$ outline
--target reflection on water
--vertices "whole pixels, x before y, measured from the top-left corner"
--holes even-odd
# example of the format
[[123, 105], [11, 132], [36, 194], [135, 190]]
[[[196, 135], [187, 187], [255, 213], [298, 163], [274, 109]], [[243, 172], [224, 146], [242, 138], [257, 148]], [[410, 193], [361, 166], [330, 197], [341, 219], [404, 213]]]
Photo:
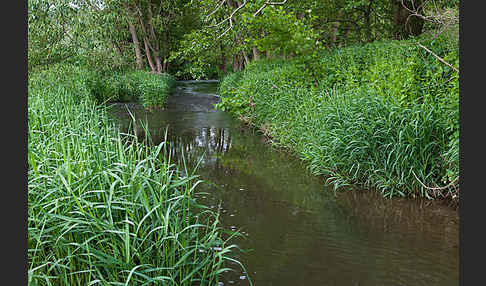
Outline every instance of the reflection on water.
[[[437, 203], [419, 200], [391, 200], [383, 199], [374, 193], [353, 191], [334, 194], [331, 188], [326, 186], [323, 180], [309, 174], [300, 161], [283, 152], [277, 152], [263, 142], [263, 138], [243, 128], [227, 114], [213, 109], [212, 104], [218, 102], [216, 82], [183, 82], [169, 99], [168, 110], [147, 112], [133, 104], [130, 108], [136, 119], [147, 123], [154, 144], [162, 142], [166, 135], [175, 159], [182, 159], [182, 152], [188, 165], [193, 166], [201, 159], [197, 173], [209, 183], [202, 185], [202, 191], [211, 194], [201, 200], [216, 209], [221, 202], [221, 220], [227, 229], [240, 229], [247, 238], [234, 240], [241, 248], [253, 251], [239, 254], [239, 258], [246, 266], [255, 285], [458, 285], [459, 268], [458, 247], [458, 212]], [[124, 104], [113, 107], [113, 113], [120, 121], [122, 128], [128, 128], [131, 121]], [[249, 285], [242, 272], [225, 274], [224, 285]], [[136, 129], [140, 138], [144, 137], [142, 126], [138, 123]]]

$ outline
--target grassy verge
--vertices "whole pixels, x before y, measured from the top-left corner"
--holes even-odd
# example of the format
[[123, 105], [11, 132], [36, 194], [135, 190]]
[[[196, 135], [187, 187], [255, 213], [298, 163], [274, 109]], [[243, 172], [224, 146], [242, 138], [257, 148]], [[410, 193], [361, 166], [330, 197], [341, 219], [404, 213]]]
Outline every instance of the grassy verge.
[[[458, 153], [459, 133], [458, 110], [458, 74], [417, 44], [416, 40], [372, 43], [364, 46], [356, 46], [324, 52], [316, 57], [302, 57], [291, 60], [266, 60], [254, 62], [243, 71], [226, 76], [219, 87], [222, 101], [217, 107], [229, 111], [264, 131], [276, 145], [290, 147], [299, 157], [308, 162], [309, 168], [317, 175], [326, 175], [336, 188], [352, 185], [380, 190], [384, 196], [421, 197], [446, 197], [458, 200]], [[417, 40], [443, 59], [458, 67], [458, 47], [451, 44], [448, 35], [436, 38], [425, 37]]]
[[149, 146], [139, 144], [128, 135], [122, 138], [114, 123], [109, 120], [104, 107], [96, 104], [89, 95], [89, 88], [82, 83], [92, 72], [71, 66], [57, 66], [29, 75], [28, 94], [28, 285], [215, 285], [227, 259], [231, 259], [232, 248], [227, 239], [222, 238], [222, 231], [218, 225], [218, 214], [197, 203], [193, 195], [199, 182], [195, 176], [182, 177], [176, 166], [170, 164], [163, 154], [166, 150], [165, 145]]
[[84, 79], [85, 83], [88, 88], [91, 95], [98, 103], [134, 101], [140, 101], [145, 107], [149, 109], [157, 107], [163, 107], [171, 90], [174, 85], [175, 81], [172, 76], [165, 74], [155, 75], [145, 71], [118, 72], [114, 73], [107, 71], [100, 71], [92, 73]]

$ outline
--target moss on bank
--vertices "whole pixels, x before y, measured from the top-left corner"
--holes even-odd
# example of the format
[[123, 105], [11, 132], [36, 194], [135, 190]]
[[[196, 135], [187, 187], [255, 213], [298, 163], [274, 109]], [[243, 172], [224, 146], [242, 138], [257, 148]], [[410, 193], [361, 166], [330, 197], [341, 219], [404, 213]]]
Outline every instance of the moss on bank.
[[[219, 109], [227, 110], [258, 127], [262, 127], [276, 145], [290, 147], [299, 157], [307, 162], [313, 173], [326, 176], [337, 187], [350, 185], [378, 189], [384, 196], [425, 197], [445, 197], [458, 200], [458, 160], [459, 130], [458, 113], [459, 89], [458, 74], [427, 51], [418, 45], [417, 41], [456, 67], [459, 65], [458, 46], [452, 43], [446, 34], [437, 38], [427, 37], [405, 41], [376, 42], [365, 45], [325, 51], [314, 57], [301, 57], [290, 60], [265, 60], [254, 62], [241, 72], [231, 74], [223, 79], [219, 89], [223, 101], [217, 105]], [[433, 190], [428, 187], [449, 185], [447, 189]]]

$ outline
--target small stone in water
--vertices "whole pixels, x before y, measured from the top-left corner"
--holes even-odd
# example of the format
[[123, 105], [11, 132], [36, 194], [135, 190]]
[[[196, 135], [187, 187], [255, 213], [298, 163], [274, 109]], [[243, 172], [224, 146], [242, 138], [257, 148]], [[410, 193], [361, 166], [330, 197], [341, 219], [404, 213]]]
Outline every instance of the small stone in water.
[[225, 284], [222, 282], [218, 282], [218, 286], [221, 286]]
[[242, 281], [243, 280], [247, 277], [243, 275], [239, 277]]

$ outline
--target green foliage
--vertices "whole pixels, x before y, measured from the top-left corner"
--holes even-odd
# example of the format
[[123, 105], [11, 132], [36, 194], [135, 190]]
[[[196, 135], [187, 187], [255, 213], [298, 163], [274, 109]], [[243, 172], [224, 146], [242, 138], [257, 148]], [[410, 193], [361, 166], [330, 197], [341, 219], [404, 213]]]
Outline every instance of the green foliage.
[[144, 106], [148, 108], [155, 107], [163, 107], [171, 90], [175, 83], [174, 79], [170, 75], [166, 74], [156, 75], [152, 74], [142, 71], [135, 71], [125, 75], [125, 81], [130, 83], [130, 87], [133, 91], [132, 93], [141, 101]]
[[137, 143], [135, 135], [121, 136], [115, 123], [109, 119], [104, 106], [98, 106], [91, 98], [83, 81], [91, 71], [77, 67], [56, 65], [44, 70], [29, 74], [28, 91], [28, 274], [29, 285], [215, 285], [226, 261], [230, 259], [233, 246], [228, 244], [228, 239], [222, 237], [217, 213], [199, 204], [194, 195], [197, 185], [201, 183], [196, 176], [181, 176], [177, 167], [171, 164], [165, 155], [167, 151], [165, 143], [151, 147]]
[[191, 33], [185, 34], [180, 42], [177, 50], [173, 51], [169, 60], [180, 65], [181, 68], [175, 73], [175, 78], [190, 79], [213, 79], [218, 77], [218, 67], [220, 60], [220, 56], [218, 53], [218, 42], [214, 40], [211, 34], [204, 30], [196, 30]]
[[[241, 72], [229, 75], [222, 80], [220, 93], [223, 98], [218, 107], [243, 117], [258, 127], [265, 126], [275, 144], [292, 148], [300, 158], [308, 162], [310, 169], [316, 174], [328, 176], [336, 187], [355, 184], [378, 189], [386, 196], [433, 196], [417, 179], [429, 186], [436, 186], [456, 180], [458, 173], [458, 74], [416, 44], [416, 39], [406, 41], [378, 42], [361, 46], [354, 46], [343, 49], [326, 51], [317, 56], [301, 57], [291, 61], [260, 61], [254, 63]], [[419, 42], [458, 67], [458, 51], [449, 45], [446, 35], [435, 38], [419, 38]], [[250, 105], [250, 96], [255, 106]]]
[[243, 13], [241, 17], [246, 29], [250, 31], [265, 31], [265, 33], [250, 33], [244, 40], [251, 46], [255, 46], [261, 51], [271, 51], [279, 55], [294, 55], [307, 54], [319, 48], [322, 43], [317, 40], [319, 36], [309, 23], [309, 22], [317, 19], [314, 17], [303, 20], [299, 20], [294, 12], [284, 10], [282, 7], [269, 7], [263, 11], [261, 17], [255, 17], [250, 13]]
[[63, 61], [67, 60], [76, 53], [76, 47], [75, 42], [76, 38], [71, 41], [67, 39], [66, 26], [75, 26], [75, 20], [77, 15], [76, 11], [69, 6], [67, 1], [58, 1], [50, 0], [46, 1], [32, 0], [28, 0], [28, 67], [31, 69], [36, 66]]
[[[413, 40], [407, 41], [375, 42], [362, 46], [352, 46], [344, 49], [324, 51], [317, 60], [310, 60], [306, 61], [308, 68], [319, 83], [330, 88], [336, 85], [345, 90], [349, 91], [359, 87], [367, 89], [405, 105], [423, 102], [429, 100], [439, 100], [450, 98], [458, 95], [457, 80], [451, 80], [457, 77], [457, 73], [449, 67], [443, 64], [432, 55], [422, 48]], [[446, 59], [457, 67], [459, 62], [458, 49], [450, 46], [446, 36], [442, 36], [436, 39], [426, 38], [417, 39], [421, 44], [430, 48], [438, 55]]]
[[140, 101], [146, 108], [163, 107], [172, 88], [175, 82], [171, 76], [166, 74], [154, 74], [144, 71], [137, 71], [113, 73], [109, 71], [99, 71], [93, 73], [84, 81], [89, 90], [91, 95], [98, 103], [136, 101]]

